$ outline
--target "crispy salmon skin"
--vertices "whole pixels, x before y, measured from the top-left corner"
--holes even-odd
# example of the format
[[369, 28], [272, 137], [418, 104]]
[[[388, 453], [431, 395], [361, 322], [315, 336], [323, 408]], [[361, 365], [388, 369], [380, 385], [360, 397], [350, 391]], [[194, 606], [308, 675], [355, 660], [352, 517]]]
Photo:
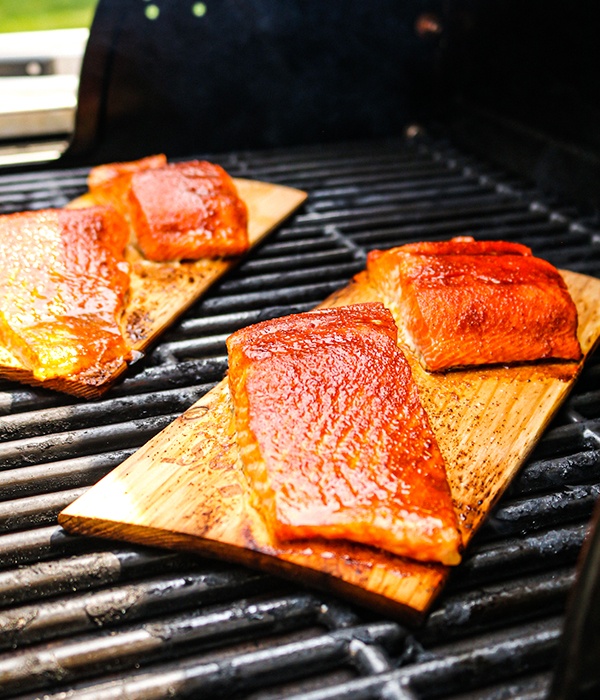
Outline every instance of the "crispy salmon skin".
[[459, 563], [461, 542], [441, 454], [422, 405], [408, 364], [396, 341], [397, 330], [391, 314], [379, 303], [348, 306], [298, 314], [250, 326], [229, 336], [229, 384], [233, 400], [237, 439], [244, 468], [255, 493], [258, 506], [276, 539], [287, 540], [319, 537], [352, 540], [420, 560]]
[[480, 365], [517, 363], [547, 359], [580, 360], [581, 351], [577, 337], [577, 311], [561, 275], [550, 263], [533, 256], [530, 249], [520, 244], [498, 241], [476, 241], [468, 236], [449, 241], [416, 243], [384, 251], [372, 251], [367, 258], [367, 279], [385, 305], [390, 309], [403, 333], [402, 339], [417, 356], [426, 370], [435, 371]]
[[128, 220], [132, 233], [132, 239], [148, 260], [159, 262], [235, 256], [243, 253], [249, 248], [247, 207], [239, 197], [233, 180], [221, 166], [205, 161], [195, 160], [168, 164], [163, 154], [129, 162], [108, 164], [92, 169], [88, 178], [89, 193], [98, 203], [116, 208]]

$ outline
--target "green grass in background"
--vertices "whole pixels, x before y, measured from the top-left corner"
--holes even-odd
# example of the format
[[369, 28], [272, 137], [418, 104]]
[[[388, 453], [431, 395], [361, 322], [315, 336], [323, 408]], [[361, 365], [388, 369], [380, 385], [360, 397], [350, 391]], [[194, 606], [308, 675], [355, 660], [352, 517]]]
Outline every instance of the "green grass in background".
[[89, 28], [93, 15], [97, 0], [0, 0], [0, 33], [52, 29], [77, 28], [82, 27]]

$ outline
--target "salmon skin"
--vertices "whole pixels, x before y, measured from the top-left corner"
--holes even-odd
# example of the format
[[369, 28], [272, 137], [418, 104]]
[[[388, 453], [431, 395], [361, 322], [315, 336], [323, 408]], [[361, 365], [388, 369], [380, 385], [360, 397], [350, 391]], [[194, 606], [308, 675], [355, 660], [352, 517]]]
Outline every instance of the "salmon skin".
[[95, 207], [75, 210], [49, 209], [0, 216], [0, 342], [38, 381], [72, 375], [99, 363], [119, 365], [130, 357], [130, 349], [123, 337], [119, 323], [125, 305], [129, 284], [129, 266], [123, 258], [129, 230], [122, 218], [115, 210]]
[[550, 263], [533, 256], [531, 250], [523, 245], [500, 241], [476, 241], [469, 236], [445, 241], [410, 244], [385, 251], [371, 251], [367, 261], [367, 279], [385, 305], [390, 309], [402, 333], [402, 339], [415, 354], [428, 371], [441, 371], [459, 367], [526, 362], [544, 359], [579, 360], [582, 352], [577, 338], [577, 311], [561, 275]]
[[256, 497], [256, 504], [275, 538], [283, 541], [310, 538], [348, 539], [419, 560], [456, 564], [460, 561], [461, 542], [443, 461], [405, 357], [397, 345], [397, 330], [390, 312], [379, 302], [307, 312], [260, 323], [238, 331], [228, 338], [229, 384], [234, 406], [235, 427], [244, 469]]
[[131, 228], [133, 240], [147, 260], [160, 262], [234, 256], [244, 253], [249, 248], [248, 231], [248, 212], [245, 204], [239, 197], [233, 180], [223, 168], [216, 164], [198, 160], [174, 163], [167, 163], [165, 156], [161, 154], [134, 161], [102, 165], [91, 170], [88, 179], [89, 192], [97, 203], [115, 207], [127, 220]]

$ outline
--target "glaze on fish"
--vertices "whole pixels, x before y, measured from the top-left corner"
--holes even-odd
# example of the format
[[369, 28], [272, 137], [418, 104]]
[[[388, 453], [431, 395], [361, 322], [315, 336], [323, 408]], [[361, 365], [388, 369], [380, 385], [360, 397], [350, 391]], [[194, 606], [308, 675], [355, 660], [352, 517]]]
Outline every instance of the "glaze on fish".
[[229, 337], [229, 383], [234, 405], [235, 425], [244, 468], [256, 495], [257, 505], [276, 538], [287, 540], [321, 537], [356, 541], [415, 559], [455, 564], [460, 560], [460, 540], [443, 461], [405, 358], [396, 343], [396, 327], [390, 312], [376, 302], [310, 312], [260, 323], [243, 329]]
[[544, 359], [578, 360], [582, 356], [577, 336], [577, 311], [560, 273], [549, 263], [532, 255], [527, 246], [501, 241], [478, 241], [465, 237], [447, 241], [410, 244], [385, 251], [373, 251], [368, 255], [367, 280], [390, 310], [403, 334], [402, 339], [416, 354], [425, 368], [434, 371], [478, 365], [514, 363]]
[[128, 229], [121, 216], [112, 209], [95, 207], [87, 209], [48, 209], [0, 216], [0, 343], [38, 380], [70, 376], [98, 363], [120, 363], [130, 357], [130, 350], [122, 335], [119, 323], [125, 305], [129, 283], [129, 267], [124, 258], [124, 250], [128, 237]]

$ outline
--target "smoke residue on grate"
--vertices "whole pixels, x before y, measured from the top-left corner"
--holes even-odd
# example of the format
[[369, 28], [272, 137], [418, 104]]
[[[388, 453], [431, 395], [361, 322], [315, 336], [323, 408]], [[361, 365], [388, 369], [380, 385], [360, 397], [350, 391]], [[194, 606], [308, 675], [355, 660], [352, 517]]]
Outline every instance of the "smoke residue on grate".
[[[577, 559], [600, 483], [600, 361], [592, 357], [567, 402], [478, 536], [423, 627], [418, 629], [376, 616], [332, 597], [238, 567], [191, 556], [67, 535], [55, 522], [58, 512], [184, 411], [222, 378], [226, 368], [225, 337], [238, 328], [261, 320], [312, 308], [363, 268], [367, 251], [412, 241], [466, 235], [523, 242], [558, 267], [600, 276], [600, 236], [594, 222], [443, 143], [425, 140], [312, 147], [228, 156], [220, 161], [233, 175], [280, 183], [309, 191], [307, 204], [185, 314], [104, 398], [88, 402], [3, 381], [0, 393], [0, 697], [147, 698], [159, 697], [296, 698], [442, 698], [545, 697]], [[0, 176], [0, 211], [63, 205], [86, 189], [84, 169]]]

